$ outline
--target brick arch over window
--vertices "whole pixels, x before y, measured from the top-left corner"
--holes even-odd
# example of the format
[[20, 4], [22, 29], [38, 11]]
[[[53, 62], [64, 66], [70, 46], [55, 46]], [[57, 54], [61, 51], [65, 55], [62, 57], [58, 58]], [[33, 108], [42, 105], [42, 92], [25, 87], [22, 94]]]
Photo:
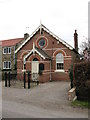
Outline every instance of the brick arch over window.
[[28, 54], [28, 52], [23, 52], [20, 57], [22, 60], [24, 56]]
[[62, 53], [64, 57], [65, 55], [66, 57], [66, 52], [63, 50], [56, 50], [53, 54], [53, 55], [55, 58], [58, 53]]

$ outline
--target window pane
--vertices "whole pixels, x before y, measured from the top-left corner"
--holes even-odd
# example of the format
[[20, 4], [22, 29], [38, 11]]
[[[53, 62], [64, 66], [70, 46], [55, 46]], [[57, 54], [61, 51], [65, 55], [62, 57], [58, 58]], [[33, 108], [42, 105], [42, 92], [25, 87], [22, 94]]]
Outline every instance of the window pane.
[[4, 53], [6, 53], [6, 48], [4, 48]]
[[9, 65], [8, 68], [11, 68], [11, 62], [8, 62]]
[[8, 62], [6, 62], [6, 68], [8, 68]]
[[11, 53], [11, 48], [7, 49], [9, 50], [8, 53]]
[[64, 58], [62, 53], [58, 53], [56, 56], [56, 62], [59, 63], [63, 63], [64, 62]]
[[6, 53], [8, 53], [8, 46], [6, 49]]
[[41, 63], [39, 65], [39, 70], [44, 70], [44, 65], [45, 64]]
[[4, 62], [4, 68], [6, 68], [6, 62]]
[[61, 69], [59, 70], [64, 69], [64, 64], [62, 63], [57, 63], [57, 70], [58, 70]]
[[39, 43], [38, 43], [40, 47], [41, 47], [45, 46], [46, 42], [44, 39], [39, 40]]

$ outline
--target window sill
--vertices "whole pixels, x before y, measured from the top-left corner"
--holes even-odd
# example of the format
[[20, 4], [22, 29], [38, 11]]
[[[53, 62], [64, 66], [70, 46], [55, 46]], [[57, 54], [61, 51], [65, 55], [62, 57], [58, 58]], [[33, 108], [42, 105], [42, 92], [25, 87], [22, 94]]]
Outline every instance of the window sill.
[[10, 70], [12, 68], [3, 68], [3, 70]]
[[66, 72], [63, 70], [55, 70], [55, 72]]
[[2, 53], [5, 55], [11, 55], [11, 53]]

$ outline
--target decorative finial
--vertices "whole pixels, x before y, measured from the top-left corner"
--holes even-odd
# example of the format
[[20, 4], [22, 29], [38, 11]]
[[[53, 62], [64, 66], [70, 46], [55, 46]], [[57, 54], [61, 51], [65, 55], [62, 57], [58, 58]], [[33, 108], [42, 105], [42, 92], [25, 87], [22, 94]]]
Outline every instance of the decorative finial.
[[40, 19], [40, 25], [42, 25], [42, 21]]
[[33, 41], [33, 54], [35, 54], [35, 43]]
[[40, 19], [40, 34], [41, 36], [42, 28], [42, 23]]

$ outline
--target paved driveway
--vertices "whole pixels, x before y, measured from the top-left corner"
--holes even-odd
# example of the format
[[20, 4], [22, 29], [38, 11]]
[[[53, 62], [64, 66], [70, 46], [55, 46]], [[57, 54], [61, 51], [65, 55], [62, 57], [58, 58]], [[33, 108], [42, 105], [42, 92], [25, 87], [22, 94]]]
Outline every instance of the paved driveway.
[[68, 82], [52, 82], [48, 83], [42, 84], [37, 87], [35, 87], [31, 89], [25, 89], [7, 88], [3, 87], [3, 116], [4, 118], [8, 117], [19, 118], [87, 118], [88, 116], [88, 111], [87, 109], [75, 108], [72, 107], [70, 101], [68, 101], [68, 97], [67, 92], [68, 91], [70, 87], [70, 83]]

